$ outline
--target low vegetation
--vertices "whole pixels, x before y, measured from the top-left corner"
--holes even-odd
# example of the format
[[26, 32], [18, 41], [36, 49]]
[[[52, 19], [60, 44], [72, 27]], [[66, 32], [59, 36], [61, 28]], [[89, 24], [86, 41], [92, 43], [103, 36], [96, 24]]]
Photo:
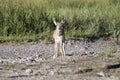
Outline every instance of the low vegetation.
[[72, 38], [80, 38], [99, 37], [109, 37], [109, 36], [117, 38], [117, 40], [119, 39], [120, 35], [120, 0], [63, 0], [65, 1], [61, 0], [0, 0], [0, 40], [1, 42], [18, 41], [29, 41], [44, 40], [44, 41], [53, 39], [52, 38], [52, 34], [55, 27], [52, 21], [53, 16], [54, 17], [59, 21], [64, 16], [66, 19], [65, 27], [65, 31], [67, 39]]

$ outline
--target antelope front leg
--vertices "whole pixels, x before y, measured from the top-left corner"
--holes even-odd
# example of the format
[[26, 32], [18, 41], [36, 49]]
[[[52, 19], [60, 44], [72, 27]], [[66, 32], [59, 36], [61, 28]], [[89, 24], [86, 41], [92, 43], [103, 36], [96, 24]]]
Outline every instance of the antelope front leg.
[[54, 48], [54, 54], [53, 59], [57, 58], [58, 54], [58, 45], [59, 44], [55, 43]]
[[60, 51], [62, 55], [63, 58], [65, 55], [65, 49], [64, 44], [63, 42], [60, 46]]
[[60, 48], [60, 52], [63, 58], [63, 55], [64, 57], [62, 46], [61, 44]]
[[64, 57], [66, 53], [65, 50], [65, 44], [64, 42], [62, 47], [63, 51], [63, 55]]

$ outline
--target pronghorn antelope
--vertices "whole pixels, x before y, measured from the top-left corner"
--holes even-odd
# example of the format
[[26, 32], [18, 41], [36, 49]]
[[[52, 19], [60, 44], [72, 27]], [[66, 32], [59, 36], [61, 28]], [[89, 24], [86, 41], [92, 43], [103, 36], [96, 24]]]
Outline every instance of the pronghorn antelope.
[[63, 58], [64, 55], [65, 57], [65, 45], [64, 47], [65, 43], [65, 37], [63, 24], [65, 23], [65, 18], [62, 19], [61, 22], [56, 22], [55, 18], [53, 18], [53, 23], [55, 24], [56, 28], [53, 34], [53, 38], [55, 42], [54, 47], [54, 53], [55, 53], [53, 58], [56, 58], [58, 55], [59, 50]]

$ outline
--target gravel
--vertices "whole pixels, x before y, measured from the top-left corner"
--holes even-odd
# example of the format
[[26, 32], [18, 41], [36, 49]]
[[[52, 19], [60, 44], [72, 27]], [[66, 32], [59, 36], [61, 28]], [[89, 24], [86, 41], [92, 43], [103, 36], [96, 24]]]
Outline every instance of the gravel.
[[[38, 60], [39, 58], [44, 57], [43, 59], [45, 59], [49, 57], [50, 59], [53, 56], [54, 52], [54, 45], [52, 44], [48, 44], [34, 43], [36, 44], [32, 44], [16, 45], [0, 45], [0, 61], [4, 59], [6, 60], [9, 59], [17, 60], [26, 59], [31, 62], [32, 61]], [[70, 45], [70, 43], [73, 43], [73, 41], [66, 42], [66, 49], [65, 47], [67, 55], [71, 55], [69, 54], [75, 55], [73, 54], [78, 53], [82, 51], [85, 53], [91, 53], [91, 54], [93, 53], [94, 54], [103, 52], [109, 50], [111, 50], [112, 46], [113, 47], [110, 43], [112, 42], [108, 41], [105, 41], [99, 40], [99, 41], [91, 43], [92, 42], [87, 43], [83, 42], [78, 42], [78, 41], [73, 44]], [[114, 47], [117, 47], [117, 51], [120, 51], [120, 45], [118, 45]]]
[[[108, 41], [102, 40], [101, 39], [94, 42], [88, 42], [88, 43], [81, 41], [76, 41], [72, 40], [66, 41], [65, 48], [66, 52], [66, 56], [64, 60], [64, 62], [58, 60], [60, 60], [60, 56], [57, 60], [53, 60], [54, 50], [54, 44], [48, 44], [34, 43], [30, 44], [32, 43], [17, 45], [0, 45], [0, 75], [0, 80], [10, 80], [8, 79], [13, 80], [10, 78], [14, 78], [14, 80], [79, 80], [77, 79], [84, 80], [109, 80], [109, 78], [103, 78], [105, 79], [99, 78], [100, 79], [96, 78], [86, 77], [85, 79], [78, 76], [80, 76], [79, 74], [74, 76], [75, 77], [69, 76], [69, 75], [71, 75], [74, 73], [73, 69], [66, 67], [65, 65], [69, 63], [65, 63], [66, 60], [68, 60], [69, 62], [70, 58], [72, 62], [75, 63], [78, 56], [83, 56], [90, 55], [95, 56], [101, 53], [107, 51], [111, 51], [113, 48], [117, 54], [118, 53], [120, 52], [120, 45], [118, 45], [114, 44], [111, 40], [106, 40]], [[15, 68], [15, 71], [11, 72], [5, 70], [6, 71], [1, 72], [6, 66], [7, 64], [11, 69], [13, 69]], [[55, 77], [53, 76], [60, 74], [58, 75], [62, 74], [64, 73], [68, 74], [68, 75], [68, 76], [64, 77], [60, 77], [60, 76]], [[16, 68], [15, 67], [18, 64], [20, 64], [18, 68]], [[2, 78], [7, 75], [10, 76], [6, 78]], [[115, 77], [111, 77], [114, 78], [117, 80], [120, 80]], [[32, 75], [29, 73], [34, 73], [32, 72], [36, 72]], [[60, 64], [62, 66], [56, 66]], [[10, 63], [10, 65], [9, 65], [6, 63]], [[2, 68], [2, 63], [4, 66]], [[12, 76], [8, 75], [11, 74]], [[1, 73], [5, 72], [4, 73], [4, 74]], [[72, 73], [71, 74], [69, 74], [68, 73]], [[18, 74], [19, 71], [19, 76]], [[22, 65], [22, 69], [21, 67]], [[43, 63], [45, 64], [42, 64]]]

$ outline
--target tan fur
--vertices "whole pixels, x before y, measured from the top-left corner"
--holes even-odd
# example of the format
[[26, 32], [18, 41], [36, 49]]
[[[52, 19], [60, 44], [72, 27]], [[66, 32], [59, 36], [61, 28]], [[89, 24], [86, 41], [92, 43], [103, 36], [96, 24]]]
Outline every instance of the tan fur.
[[65, 42], [65, 37], [63, 25], [64, 21], [63, 20], [59, 23], [58, 24], [55, 20], [55, 18], [53, 18], [53, 21], [56, 27], [56, 29], [53, 34], [53, 37], [55, 42], [54, 47], [54, 52], [55, 50], [54, 54], [55, 53], [54, 57], [55, 59], [58, 55], [59, 49], [60, 51], [60, 52], [62, 55], [62, 57], [65, 56], [65, 46], [64, 48]]

